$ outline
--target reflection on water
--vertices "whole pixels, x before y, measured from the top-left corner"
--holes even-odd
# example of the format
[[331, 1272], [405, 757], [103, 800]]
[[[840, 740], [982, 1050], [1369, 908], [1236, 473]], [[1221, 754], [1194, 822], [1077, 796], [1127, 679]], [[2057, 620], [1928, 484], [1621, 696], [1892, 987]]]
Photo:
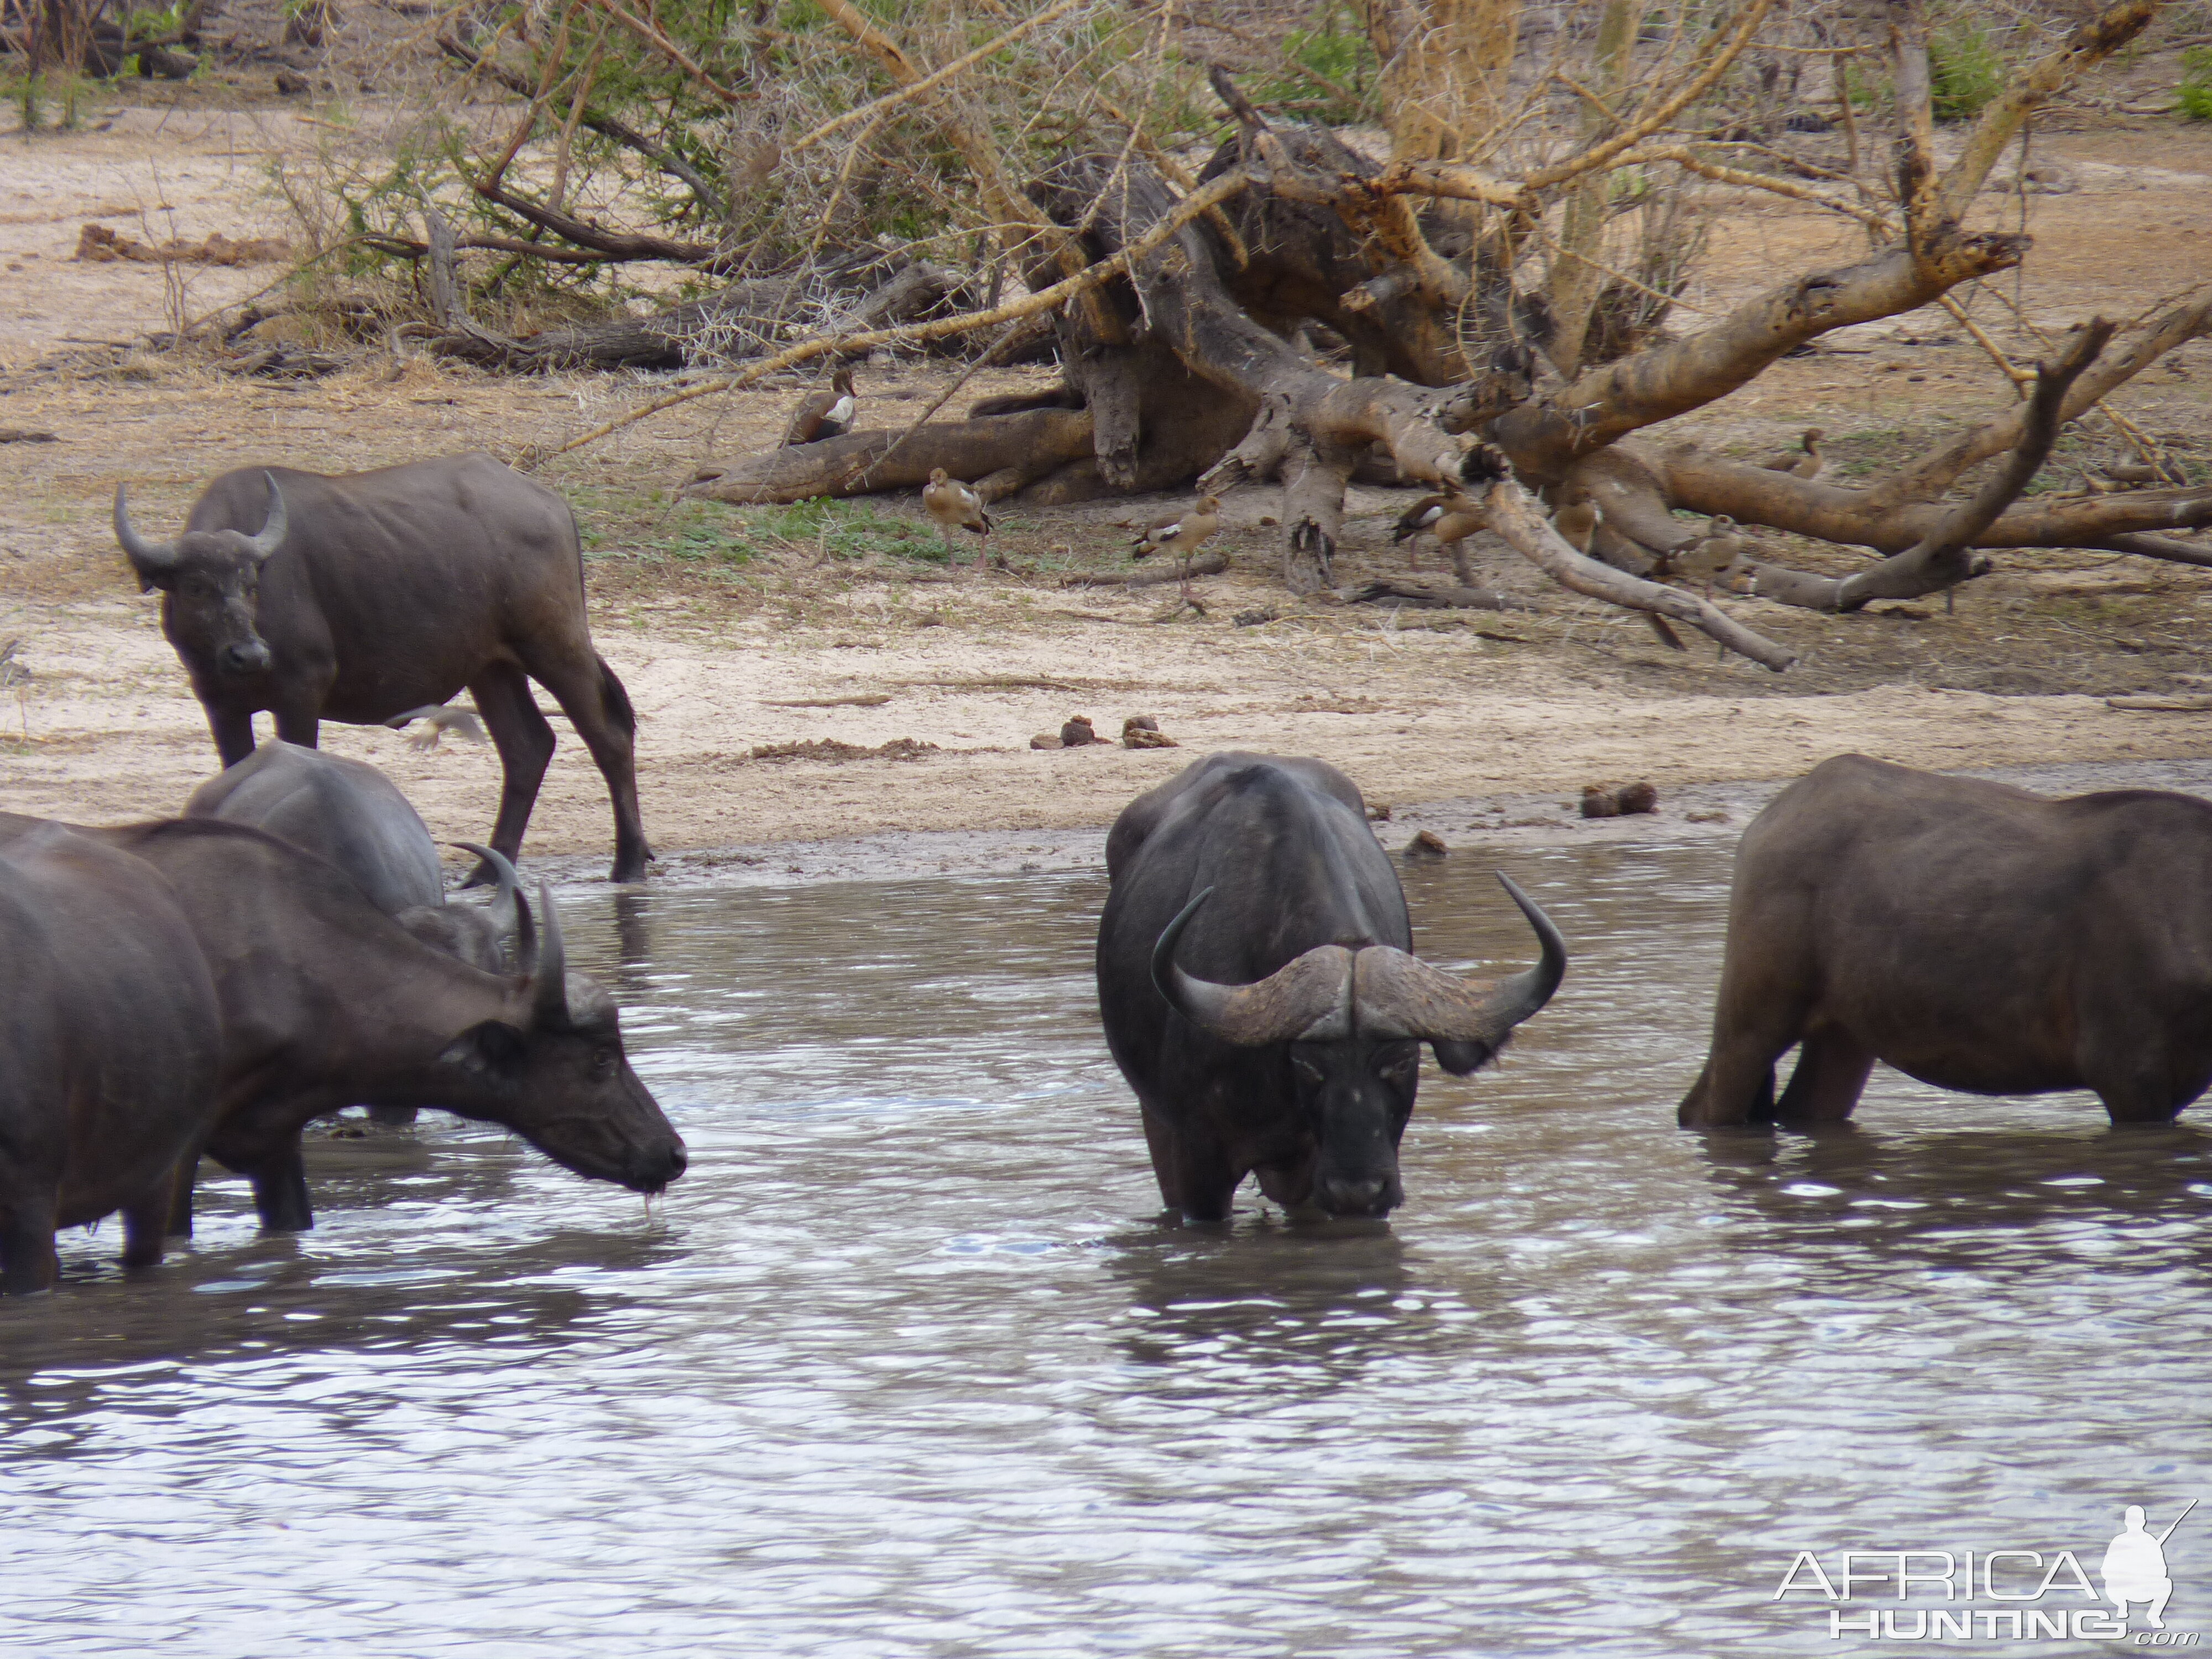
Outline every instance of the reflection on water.
[[[313, 1144], [319, 1229], [295, 1239], [258, 1237], [242, 1182], [204, 1189], [200, 1238], [157, 1273], [122, 1275], [111, 1235], [68, 1240], [62, 1293], [0, 1305], [0, 1635], [38, 1655], [564, 1654], [954, 1656], [1763, 1655], [1838, 1650], [1814, 1609], [1769, 1599], [1797, 1548], [2102, 1548], [2121, 1504], [2207, 1495], [2200, 1370], [2212, 1330], [2205, 1230], [2212, 1139], [2192, 1127], [2115, 1136], [2089, 1101], [1969, 1102], [1879, 1073], [1853, 1128], [1814, 1137], [1680, 1133], [1672, 1111], [1702, 1058], [1728, 869], [1725, 847], [1613, 847], [1507, 854], [1577, 950], [1565, 991], [1490, 1074], [1426, 1079], [1405, 1152], [1409, 1206], [1388, 1224], [1294, 1225], [1249, 1199], [1229, 1227], [1161, 1225], [1135, 1115], [1099, 1039], [1088, 960], [1102, 881], [1060, 876], [778, 890], [563, 895], [573, 959], [621, 990], [634, 1054], [693, 1147], [692, 1174], [658, 1203], [573, 1179], [494, 1133], [427, 1115], [418, 1135]], [[1475, 853], [1407, 875], [1424, 952], [1451, 964], [1521, 961], [1530, 941]], [[2177, 1625], [2206, 1617], [2212, 1544], [2174, 1540]]]

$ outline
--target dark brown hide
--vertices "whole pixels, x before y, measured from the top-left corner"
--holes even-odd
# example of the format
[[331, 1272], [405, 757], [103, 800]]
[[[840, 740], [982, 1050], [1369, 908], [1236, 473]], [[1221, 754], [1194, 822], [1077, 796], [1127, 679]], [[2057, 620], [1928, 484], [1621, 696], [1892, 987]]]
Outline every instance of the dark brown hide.
[[[572, 1172], [651, 1193], [677, 1179], [687, 1164], [684, 1144], [626, 1060], [615, 1003], [593, 981], [567, 974], [555, 916], [546, 910], [542, 945], [526, 927], [526, 972], [512, 976], [485, 973], [424, 944], [371, 904], [349, 879], [321, 859], [257, 830], [210, 820], [186, 819], [81, 833], [132, 855], [165, 877], [210, 969], [222, 1017], [223, 1052], [217, 1116], [204, 1150], [252, 1178], [264, 1226], [294, 1231], [313, 1225], [301, 1158], [301, 1130], [309, 1120], [349, 1105], [435, 1107], [511, 1128]], [[0, 829], [36, 822], [0, 815]]]
[[[2179, 793], [2129, 789], [2053, 800], [2002, 784], [1923, 773], [1853, 755], [1830, 759], [1783, 792], [1745, 831], [1737, 859], [1711, 1053], [1678, 1114], [1686, 1127], [1772, 1121], [1803, 1126], [1847, 1119], [1877, 1059], [1935, 1086], [1977, 1094], [2020, 1094], [2086, 1088], [2099, 1095], [2115, 1124], [2166, 1122], [2199, 1096], [2212, 1076], [2212, 804]], [[1775, 1098], [1775, 1062], [1795, 1043], [1803, 1047], [1788, 1088]]]
[[1382, 1215], [1403, 1200], [1396, 1150], [1419, 1087], [1419, 1043], [1430, 1041], [1446, 1068], [1463, 1075], [1483, 1065], [1556, 986], [1565, 957], [1555, 931], [1532, 912], [1546, 939], [1546, 969], [1490, 994], [1413, 961], [1405, 901], [1391, 862], [1368, 826], [1358, 791], [1343, 775], [1316, 761], [1228, 753], [1210, 756], [1131, 803], [1115, 824], [1106, 849], [1111, 887], [1102, 918], [1097, 958], [1101, 1009], [1110, 1050], [1137, 1096], [1163, 1200], [1192, 1219], [1221, 1219], [1248, 1172], [1276, 1202], [1343, 1215]]
[[11, 1295], [49, 1288], [58, 1275], [53, 1232], [124, 1212], [125, 1265], [158, 1263], [177, 1169], [210, 1128], [216, 1109], [221, 1028], [216, 994], [198, 945], [167, 882], [143, 863], [56, 825], [17, 818], [0, 825], [0, 1286]]
[[[499, 750], [505, 786], [489, 844], [514, 859], [556, 741], [530, 685], [544, 685], [587, 745], [610, 789], [617, 831], [613, 879], [641, 880], [649, 854], [637, 808], [634, 758], [635, 714], [621, 682], [592, 647], [577, 533], [571, 512], [556, 494], [483, 454], [465, 454], [332, 477], [283, 468], [240, 470], [215, 479], [191, 508], [185, 534], [173, 544], [125, 544], [142, 583], [163, 589], [163, 629], [187, 670], [227, 768], [253, 750], [252, 715], [270, 710], [280, 738], [313, 748], [320, 720], [370, 725], [469, 690]], [[246, 543], [270, 517], [270, 479], [282, 489], [289, 533], [274, 553], [257, 562]]]

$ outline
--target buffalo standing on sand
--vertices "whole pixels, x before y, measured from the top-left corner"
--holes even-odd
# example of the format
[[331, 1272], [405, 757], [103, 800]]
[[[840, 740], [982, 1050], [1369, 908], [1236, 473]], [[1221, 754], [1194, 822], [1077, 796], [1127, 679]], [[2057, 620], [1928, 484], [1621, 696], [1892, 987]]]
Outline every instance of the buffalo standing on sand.
[[1224, 1218], [1246, 1173], [1277, 1203], [1350, 1216], [1381, 1216], [1403, 1201], [1396, 1150], [1415, 1101], [1422, 1042], [1449, 1072], [1465, 1076], [1486, 1063], [1558, 988], [1567, 959], [1560, 936], [1540, 908], [1505, 882], [1541, 943], [1540, 964], [1493, 987], [1448, 975], [1412, 957], [1408, 911], [1394, 868], [1367, 824], [1359, 791], [1340, 772], [1316, 761], [1230, 753], [1208, 757], [1129, 805], [1112, 828], [1106, 852], [1111, 886], [1101, 922], [1097, 971], [1108, 1045], [1139, 1097], [1153, 1165], [1165, 1204], [1196, 1221]]
[[[1684, 1127], [1833, 1123], [1849, 1118], [1877, 1059], [1936, 1087], [1988, 1096], [2092, 1089], [2116, 1125], [2167, 1122], [2206, 1089], [2212, 1069], [2212, 803], [2172, 793], [2126, 789], [2054, 800], [2002, 784], [1931, 775], [1852, 755], [1830, 759], [1783, 791], [1746, 830], [1737, 856], [1711, 1054], [1678, 1114]], [[1775, 1062], [1802, 1043], [1789, 1085], [1776, 1098]]]
[[207, 1132], [215, 1110], [222, 1029], [215, 988], [198, 943], [167, 882], [143, 863], [56, 825], [16, 820], [0, 845], [0, 1287], [13, 1295], [50, 1288], [59, 1273], [53, 1233], [123, 1211], [126, 1267], [159, 1262], [178, 1167]]
[[641, 880], [649, 853], [635, 801], [634, 711], [622, 683], [592, 647], [574, 515], [556, 494], [483, 454], [465, 454], [334, 477], [282, 468], [235, 471], [216, 478], [194, 504], [180, 538], [157, 544], [137, 533], [118, 485], [114, 530], [143, 587], [162, 590], [162, 629], [185, 665], [227, 768], [253, 750], [252, 715], [270, 711], [281, 739], [313, 748], [320, 720], [370, 725], [469, 690], [501, 755], [505, 786], [489, 844], [515, 859], [556, 741], [530, 685], [543, 684], [587, 745], [609, 787], [617, 830], [613, 880]]

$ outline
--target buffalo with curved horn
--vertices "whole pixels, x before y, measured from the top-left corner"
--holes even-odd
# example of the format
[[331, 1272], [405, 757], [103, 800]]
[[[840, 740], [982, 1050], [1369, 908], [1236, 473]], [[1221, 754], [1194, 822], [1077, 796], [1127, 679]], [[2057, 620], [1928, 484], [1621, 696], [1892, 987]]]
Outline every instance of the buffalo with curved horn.
[[1246, 1173], [1277, 1203], [1340, 1215], [1381, 1216], [1403, 1201], [1396, 1152], [1419, 1086], [1419, 1044], [1428, 1042], [1446, 1070], [1462, 1076], [1482, 1066], [1554, 994], [1565, 971], [1566, 946], [1548, 917], [1508, 878], [1499, 878], [1539, 937], [1539, 964], [1495, 985], [1458, 979], [1413, 957], [1409, 917], [1394, 868], [1365, 822], [1364, 802], [1348, 778], [1319, 762], [1225, 753], [1204, 759], [1126, 808], [1108, 839], [1110, 891], [1102, 921], [1097, 966], [1108, 1044], [1139, 1097], [1156, 1175], [1165, 1202], [1193, 1219], [1221, 1219]]
[[161, 589], [163, 631], [185, 665], [226, 768], [253, 752], [255, 714], [269, 712], [279, 738], [312, 750], [322, 721], [376, 725], [446, 703], [465, 687], [498, 751], [505, 781], [489, 843], [515, 859], [556, 741], [531, 687], [543, 685], [586, 745], [608, 787], [615, 823], [614, 880], [641, 881], [650, 854], [639, 816], [635, 764], [635, 712], [620, 680], [592, 645], [576, 522], [559, 495], [483, 454], [464, 454], [331, 477], [283, 467], [241, 469], [216, 477], [194, 503], [179, 538], [157, 543], [137, 531], [118, 485], [113, 530], [143, 589]]

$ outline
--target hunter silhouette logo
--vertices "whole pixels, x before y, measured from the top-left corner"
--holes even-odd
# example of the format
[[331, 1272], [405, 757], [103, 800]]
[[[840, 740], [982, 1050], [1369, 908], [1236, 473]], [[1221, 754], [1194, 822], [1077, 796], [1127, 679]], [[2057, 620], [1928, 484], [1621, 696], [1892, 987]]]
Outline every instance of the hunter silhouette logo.
[[[2154, 1528], [2143, 1505], [2127, 1505], [2097, 1567], [2101, 1595], [2075, 1551], [2008, 1548], [1960, 1552], [1923, 1549], [1844, 1551], [1824, 1562], [1816, 1552], [1799, 1551], [1771, 1600], [1810, 1595], [1826, 1602], [1830, 1638], [1910, 1642], [2127, 1639], [2130, 1648], [2199, 1648], [2202, 1632], [2168, 1630], [2165, 1616], [2174, 1589], [2166, 1546], [2197, 1503], [2191, 1498], [2170, 1522]], [[2140, 1629], [2130, 1617], [2142, 1608]], [[1848, 1606], [1886, 1601], [1888, 1607]]]
[[2123, 1622], [2129, 1619], [2130, 1604], [2139, 1601], [2148, 1604], [2144, 1620], [2154, 1632], [2165, 1629], [2163, 1615], [2173, 1589], [2164, 1557], [2164, 1545], [2196, 1504], [2193, 1498], [2178, 1516], [2156, 1535], [2148, 1530], [2145, 1510], [2140, 1505], [2129, 1505], [2123, 1514], [2123, 1530], [2113, 1538], [2104, 1556], [2100, 1573], [2107, 1598], [2114, 1604]]

